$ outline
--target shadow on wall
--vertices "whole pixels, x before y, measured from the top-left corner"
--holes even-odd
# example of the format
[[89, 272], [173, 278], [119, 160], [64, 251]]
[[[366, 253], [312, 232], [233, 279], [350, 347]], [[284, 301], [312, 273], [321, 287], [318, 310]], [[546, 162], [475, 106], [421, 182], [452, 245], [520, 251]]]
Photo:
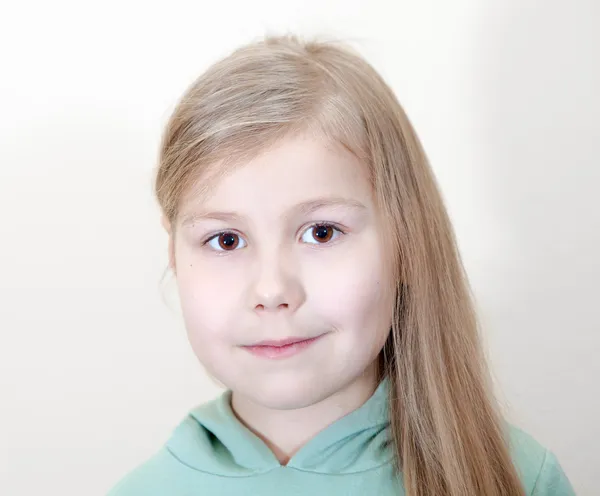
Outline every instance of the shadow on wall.
[[595, 0], [513, 2], [496, 2], [477, 21], [472, 59], [474, 90], [476, 148], [490, 209], [497, 220], [510, 253], [501, 253], [488, 270], [498, 294], [486, 294], [480, 303], [494, 328], [494, 348], [500, 353], [495, 363], [507, 394], [522, 408], [516, 421], [557, 453], [580, 495], [592, 495], [597, 489], [592, 477], [600, 458], [593, 446], [600, 444], [600, 393], [599, 389], [600, 369], [596, 356], [600, 353], [600, 138], [600, 3]]

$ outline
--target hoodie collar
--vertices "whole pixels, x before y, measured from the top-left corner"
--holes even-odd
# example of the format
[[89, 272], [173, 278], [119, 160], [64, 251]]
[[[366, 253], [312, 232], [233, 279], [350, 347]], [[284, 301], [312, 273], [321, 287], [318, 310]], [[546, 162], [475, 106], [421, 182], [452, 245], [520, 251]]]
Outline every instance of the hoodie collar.
[[[227, 390], [215, 399], [193, 409], [182, 423], [176, 428], [166, 448], [183, 463], [197, 470], [223, 476], [245, 476], [267, 472], [282, 466], [268, 446], [238, 420], [231, 408], [231, 391]], [[387, 406], [388, 380], [384, 379], [370, 398], [359, 408], [334, 422], [317, 434], [290, 459], [286, 467], [317, 473], [334, 474], [354, 473], [374, 468], [390, 461], [392, 457]]]

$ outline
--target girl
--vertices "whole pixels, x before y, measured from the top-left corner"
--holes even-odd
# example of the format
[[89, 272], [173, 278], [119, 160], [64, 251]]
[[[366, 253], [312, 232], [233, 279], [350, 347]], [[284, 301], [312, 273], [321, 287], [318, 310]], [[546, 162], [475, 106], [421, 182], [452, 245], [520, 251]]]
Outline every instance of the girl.
[[390, 88], [367, 62], [347, 48], [328, 43], [303, 42], [293, 37], [272, 37], [239, 49], [207, 70], [186, 92], [166, 127], [155, 186], [169, 240], [169, 264], [176, 277], [184, 320], [191, 345], [206, 370], [227, 388], [220, 397], [191, 411], [157, 454], [123, 479], [109, 494], [116, 496], [350, 495], [465, 496], [569, 495], [574, 493], [555, 456], [522, 431], [503, 420], [492, 395], [469, 290], [451, 225], [433, 174], [413, 128]]

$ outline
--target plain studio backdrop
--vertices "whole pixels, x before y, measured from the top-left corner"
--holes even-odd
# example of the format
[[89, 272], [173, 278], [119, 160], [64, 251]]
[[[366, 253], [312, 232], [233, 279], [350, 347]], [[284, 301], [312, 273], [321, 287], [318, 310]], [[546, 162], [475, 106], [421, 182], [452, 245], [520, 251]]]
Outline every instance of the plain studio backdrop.
[[191, 1], [4, 1], [0, 5], [0, 495], [102, 495], [126, 472], [158, 450], [190, 408], [215, 396], [220, 391], [206, 376], [189, 348], [171, 282], [161, 288], [160, 280], [167, 263], [167, 241], [152, 194], [151, 181], [162, 129], [180, 94], [207, 66], [239, 45], [268, 33], [292, 32], [345, 39], [361, 51], [392, 85], [423, 141], [445, 197], [476, 297], [501, 401], [511, 420], [556, 452], [579, 495], [597, 495], [600, 434], [599, 286], [600, 274], [600, 4], [596, 1], [433, 1], [265, 0], [225, 2]]

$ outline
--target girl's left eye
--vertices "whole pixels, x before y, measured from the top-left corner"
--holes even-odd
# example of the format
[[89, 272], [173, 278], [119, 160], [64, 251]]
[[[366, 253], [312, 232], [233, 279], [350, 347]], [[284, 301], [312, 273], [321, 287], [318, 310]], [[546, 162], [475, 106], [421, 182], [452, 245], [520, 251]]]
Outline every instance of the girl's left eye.
[[345, 233], [332, 224], [322, 223], [324, 224], [315, 224], [310, 226], [302, 235], [301, 240], [306, 243], [313, 244], [326, 244], [339, 237], [340, 235]]

